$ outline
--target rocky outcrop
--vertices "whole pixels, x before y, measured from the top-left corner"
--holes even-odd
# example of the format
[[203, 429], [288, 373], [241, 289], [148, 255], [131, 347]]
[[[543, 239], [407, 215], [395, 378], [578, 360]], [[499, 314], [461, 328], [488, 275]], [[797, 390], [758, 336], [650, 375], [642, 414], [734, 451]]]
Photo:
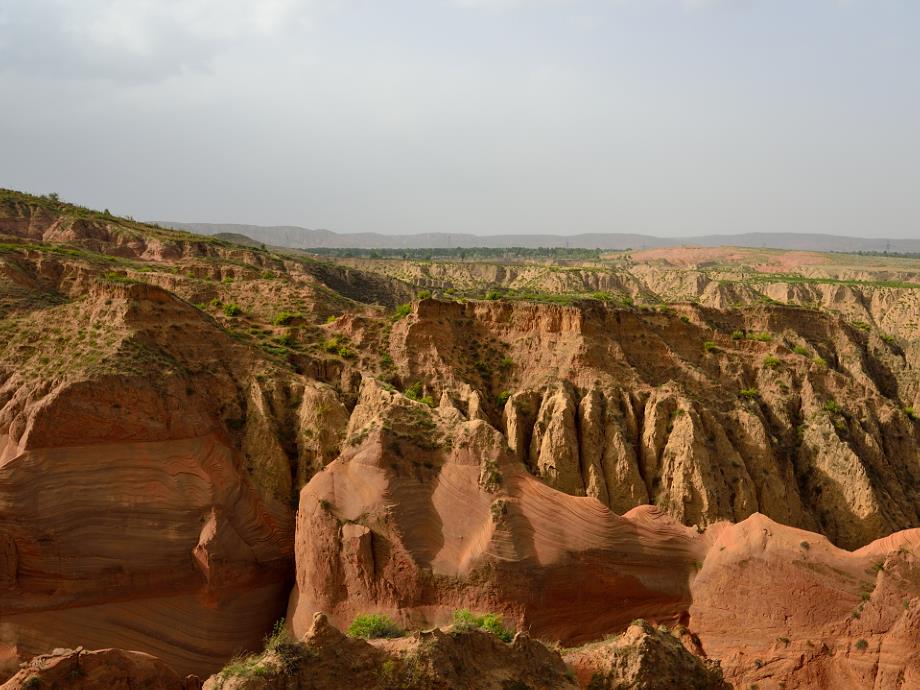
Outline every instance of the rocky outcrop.
[[409, 638], [391, 641], [375, 640], [371, 642], [347, 637], [329, 624], [322, 613], [315, 615], [309, 629], [299, 643], [286, 643], [267, 650], [261, 657], [252, 657], [211, 677], [204, 685], [205, 690], [285, 690], [293, 687], [302, 690], [336, 690], [343, 687], [383, 690], [396, 687], [408, 690], [428, 690], [436, 688], [468, 688], [472, 690], [506, 690], [510, 688], [550, 688], [561, 690], [577, 688], [559, 654], [520, 633], [508, 644], [490, 634], [476, 630], [460, 631], [434, 629], [414, 634]]
[[176, 673], [160, 660], [148, 654], [118, 649], [86, 650], [80, 647], [74, 649], [56, 649], [50, 654], [37, 656], [22, 667], [15, 675], [0, 686], [0, 690], [34, 690], [44, 688], [67, 688], [73, 690], [132, 690], [136, 688], [146, 688], [150, 690], [196, 690], [201, 687], [201, 681], [194, 677], [180, 678]]
[[841, 551], [818, 535], [778, 525], [762, 516], [755, 516], [738, 525], [720, 525], [709, 530], [710, 549], [692, 586], [691, 629], [698, 634], [707, 654], [720, 660], [727, 677], [743, 688], [757, 683], [760, 687], [912, 688], [920, 682], [920, 530], [903, 531], [853, 552]]
[[[680, 625], [674, 634], [666, 627], [655, 628], [645, 621], [640, 620], [631, 624], [623, 634], [615, 638], [568, 651], [563, 659], [575, 670], [580, 685], [591, 690], [618, 690], [628, 688], [638, 690], [668, 690], [672, 688], [691, 690], [731, 690], [731, 685], [725, 681], [718, 663], [704, 658], [691, 633]], [[689, 650], [678, 636], [681, 632], [688, 640]]]

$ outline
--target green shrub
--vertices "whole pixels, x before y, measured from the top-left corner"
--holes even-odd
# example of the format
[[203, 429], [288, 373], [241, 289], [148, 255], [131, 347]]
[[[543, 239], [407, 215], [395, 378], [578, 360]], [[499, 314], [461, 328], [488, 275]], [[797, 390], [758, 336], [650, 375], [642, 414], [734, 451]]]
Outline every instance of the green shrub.
[[399, 638], [405, 635], [405, 631], [398, 626], [393, 620], [386, 616], [381, 614], [362, 614], [355, 617], [355, 618], [347, 630], [347, 635], [351, 637], [367, 639], [394, 638]]
[[805, 356], [809, 355], [809, 349], [803, 346], [799, 345], [794, 347], [793, 352], [799, 355]]
[[300, 318], [301, 314], [284, 311], [280, 311], [273, 319], [273, 325], [286, 326], [291, 324], [295, 319]]
[[763, 361], [763, 366], [770, 369], [777, 369], [782, 363], [780, 359], [774, 356], [766, 356]]
[[510, 391], [504, 390], [497, 396], [497, 402], [500, 407], [504, 408], [504, 407], [511, 395]]
[[814, 364], [815, 364], [820, 367], [826, 368], [828, 365], [827, 361], [823, 358], [819, 356], [815, 356], [813, 360]]
[[705, 352], [710, 353], [714, 353], [720, 351], [716, 343], [712, 341], [705, 341], [703, 344], [703, 348]]
[[903, 409], [905, 414], [910, 420], [914, 421], [918, 421], [918, 416], [915, 410], [912, 406], [908, 406]]
[[514, 631], [505, 627], [502, 618], [498, 615], [493, 613], [489, 613], [478, 615], [472, 613], [466, 609], [462, 609], [454, 611], [453, 618], [453, 625], [454, 629], [461, 632], [465, 632], [476, 629], [491, 633], [503, 641], [507, 643], [511, 642], [514, 636]]
[[751, 388], [747, 388], [740, 391], [740, 395], [748, 399], [757, 399], [760, 395], [759, 390], [753, 387]]
[[428, 299], [432, 297], [432, 294], [430, 290], [422, 290], [417, 295], [419, 300], [421, 300]]
[[842, 411], [842, 409], [836, 401], [832, 399], [826, 401], [823, 407], [823, 410], [831, 414], [840, 414]]
[[504, 370], [509, 369], [513, 367], [513, 361], [511, 357], [507, 356], [502, 358], [499, 364], [499, 367]]
[[485, 295], [485, 299], [494, 301], [500, 299], [502, 295], [499, 291], [494, 289], [490, 289]]
[[404, 395], [408, 398], [415, 401], [420, 401], [422, 397], [422, 382], [416, 382], [408, 386], [404, 391]]
[[242, 314], [242, 310], [237, 304], [233, 303], [228, 303], [223, 306], [223, 311], [226, 316], [230, 317], [234, 317], [238, 316]]
[[868, 642], [864, 639], [859, 639], [855, 644], [856, 649], [860, 651], [865, 651], [868, 647]]
[[393, 321], [397, 321], [407, 316], [411, 313], [412, 309], [412, 305], [407, 303], [398, 305], [395, 309], [392, 318]]
[[880, 334], [880, 338], [888, 345], [892, 346], [896, 344], [896, 340], [894, 336], [887, 334]]
[[735, 340], [741, 340], [745, 338], [745, 333], [741, 330], [734, 330], [731, 335], [732, 339]]
[[861, 330], [868, 331], [870, 330], [870, 326], [867, 322], [859, 320], [855, 320], [851, 322], [854, 327]]
[[765, 342], [771, 342], [773, 339], [773, 335], [767, 332], [761, 333], [754, 333], [749, 335], [749, 338], [756, 341]]

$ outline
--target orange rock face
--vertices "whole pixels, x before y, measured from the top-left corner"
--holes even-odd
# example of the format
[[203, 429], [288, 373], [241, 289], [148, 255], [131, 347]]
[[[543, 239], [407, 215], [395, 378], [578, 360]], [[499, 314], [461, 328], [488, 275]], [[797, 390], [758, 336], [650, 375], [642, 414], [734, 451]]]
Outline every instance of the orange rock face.
[[200, 681], [195, 678], [180, 679], [172, 669], [155, 657], [139, 652], [128, 652], [117, 649], [108, 649], [89, 651], [78, 648], [74, 650], [63, 649], [55, 650], [52, 654], [35, 657], [4, 684], [0, 685], [0, 690], [32, 690], [38, 688], [68, 688], [74, 690], [131, 690], [135, 688], [146, 688], [150, 690], [195, 690], [200, 687]]
[[315, 612], [330, 612], [333, 621], [345, 625], [359, 612], [384, 612], [414, 628], [446, 623], [457, 608], [500, 612], [539, 638], [575, 644], [623, 629], [634, 618], [685, 624], [699, 637], [700, 652], [721, 661], [727, 678], [734, 682], [832, 683], [837, 687], [900, 687], [916, 673], [920, 610], [919, 530], [902, 532], [850, 553], [814, 534], [777, 524], [758, 513], [735, 526], [720, 522], [702, 533], [682, 526], [653, 507], [636, 508], [620, 518], [592, 497], [578, 498], [556, 491], [526, 472], [501, 442], [500, 434], [480, 420], [467, 421], [456, 409], [445, 405], [433, 411], [367, 381], [352, 418], [350, 437], [354, 445], [303, 488], [297, 526], [297, 580], [288, 616], [297, 635], [305, 633]]

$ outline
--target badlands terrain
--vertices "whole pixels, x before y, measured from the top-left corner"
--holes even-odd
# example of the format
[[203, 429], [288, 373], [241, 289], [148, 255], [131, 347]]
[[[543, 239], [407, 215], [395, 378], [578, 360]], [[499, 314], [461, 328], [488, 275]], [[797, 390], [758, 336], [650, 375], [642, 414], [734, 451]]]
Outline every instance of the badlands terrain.
[[692, 247], [612, 252], [469, 252], [424, 258], [341, 252], [323, 255], [147, 225], [47, 198], [0, 190], [0, 688], [340, 688], [920, 688], [920, 260], [908, 257]]

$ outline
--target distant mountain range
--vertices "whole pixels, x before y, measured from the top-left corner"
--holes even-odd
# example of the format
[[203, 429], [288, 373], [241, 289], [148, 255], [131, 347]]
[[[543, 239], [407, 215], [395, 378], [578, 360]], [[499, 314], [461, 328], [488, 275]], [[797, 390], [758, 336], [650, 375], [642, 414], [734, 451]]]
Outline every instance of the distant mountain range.
[[580, 234], [571, 236], [526, 234], [478, 235], [455, 233], [428, 233], [401, 235], [387, 235], [376, 233], [338, 233], [295, 226], [265, 226], [237, 224], [191, 223], [160, 221], [159, 225], [206, 235], [234, 235], [275, 246], [304, 249], [314, 248], [407, 249], [417, 248], [522, 247], [562, 247], [616, 250], [654, 248], [688, 245], [709, 247], [726, 246], [796, 250], [851, 252], [864, 251], [920, 252], [920, 239], [859, 238], [824, 234], [758, 233], [671, 238], [637, 234], [609, 233]]

